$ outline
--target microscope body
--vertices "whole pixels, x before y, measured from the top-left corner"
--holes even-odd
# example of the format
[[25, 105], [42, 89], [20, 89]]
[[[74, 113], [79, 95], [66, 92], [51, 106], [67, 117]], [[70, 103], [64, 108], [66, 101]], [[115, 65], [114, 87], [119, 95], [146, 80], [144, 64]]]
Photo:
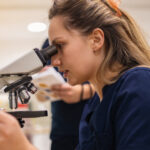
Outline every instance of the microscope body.
[[[50, 46], [45, 49], [39, 50], [40, 49], [35, 49], [16, 59], [16, 60], [1, 68], [0, 69], [0, 92], [9, 93], [9, 107], [12, 109], [16, 109], [18, 106], [18, 101], [20, 98], [21, 103], [24, 104], [28, 103], [30, 98], [30, 94], [28, 93], [32, 93], [32, 94], [36, 93], [37, 89], [32, 82], [33, 77], [32, 76], [33, 74], [38, 72], [46, 65], [48, 60], [54, 55], [58, 52], [55, 46]], [[22, 118], [26, 118], [43, 117], [48, 115], [46, 111], [14, 111], [10, 112], [6, 112], [14, 116], [18, 120], [21, 127], [23, 127], [25, 122]]]
[[50, 46], [46, 48], [41, 50], [37, 49], [35, 49], [31, 51], [16, 59], [16, 60], [1, 68], [0, 69], [0, 86], [1, 92], [8, 93], [9, 93], [9, 105], [11, 109], [16, 109], [18, 106], [18, 99], [20, 99], [21, 103], [24, 104], [28, 103], [28, 102], [30, 98], [29, 92], [30, 93], [34, 94], [37, 90], [37, 89], [31, 81], [32, 81], [32, 75], [38, 72], [46, 65], [48, 60], [50, 60], [51, 57], [57, 53], [57, 50], [55, 46]]

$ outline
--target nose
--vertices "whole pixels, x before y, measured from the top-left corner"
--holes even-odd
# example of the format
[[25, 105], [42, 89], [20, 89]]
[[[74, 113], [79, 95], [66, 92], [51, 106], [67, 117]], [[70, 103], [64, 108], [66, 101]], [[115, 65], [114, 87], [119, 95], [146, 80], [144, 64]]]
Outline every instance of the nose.
[[51, 65], [55, 67], [57, 67], [61, 65], [61, 61], [58, 53], [56, 54], [55, 55], [51, 57]]

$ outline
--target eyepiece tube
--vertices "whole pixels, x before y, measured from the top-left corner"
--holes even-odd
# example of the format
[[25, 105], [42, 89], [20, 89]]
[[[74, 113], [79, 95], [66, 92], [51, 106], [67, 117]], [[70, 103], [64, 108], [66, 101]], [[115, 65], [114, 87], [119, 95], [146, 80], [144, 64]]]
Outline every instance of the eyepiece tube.
[[43, 64], [44, 67], [47, 63], [47, 61], [51, 59], [51, 57], [57, 53], [57, 50], [55, 46], [53, 45], [51, 45], [46, 48], [41, 50], [35, 49], [34, 50], [39, 57]]
[[46, 48], [39, 51], [43, 54], [43, 55], [46, 61], [50, 60], [51, 57], [57, 53], [57, 50], [55, 46], [53, 45], [51, 45]]

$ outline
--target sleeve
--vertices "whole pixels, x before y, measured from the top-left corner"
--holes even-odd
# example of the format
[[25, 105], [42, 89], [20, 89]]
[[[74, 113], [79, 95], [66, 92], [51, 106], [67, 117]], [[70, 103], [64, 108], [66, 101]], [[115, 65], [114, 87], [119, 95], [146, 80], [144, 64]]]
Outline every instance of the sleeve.
[[135, 70], [137, 71], [132, 72], [126, 76], [120, 87], [118, 91], [116, 102], [116, 105], [115, 110], [116, 108], [114, 124], [115, 128], [115, 136], [116, 150], [150, 150], [150, 71], [146, 70], [147, 71], [141, 71]]

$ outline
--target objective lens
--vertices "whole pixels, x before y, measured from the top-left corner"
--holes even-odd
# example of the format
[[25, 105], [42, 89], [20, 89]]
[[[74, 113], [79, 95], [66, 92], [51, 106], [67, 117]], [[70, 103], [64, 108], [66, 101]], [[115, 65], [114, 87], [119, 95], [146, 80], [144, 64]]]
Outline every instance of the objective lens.
[[35, 87], [33, 83], [32, 84], [31, 82], [27, 84], [27, 89], [30, 93], [35, 94], [37, 92], [37, 88]]
[[18, 106], [18, 96], [16, 91], [12, 92], [11, 90], [9, 93], [9, 107], [12, 109], [16, 109]]
[[24, 104], [28, 103], [29, 99], [30, 99], [30, 95], [28, 93], [26, 88], [22, 86], [18, 91], [18, 94], [22, 104]]

